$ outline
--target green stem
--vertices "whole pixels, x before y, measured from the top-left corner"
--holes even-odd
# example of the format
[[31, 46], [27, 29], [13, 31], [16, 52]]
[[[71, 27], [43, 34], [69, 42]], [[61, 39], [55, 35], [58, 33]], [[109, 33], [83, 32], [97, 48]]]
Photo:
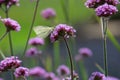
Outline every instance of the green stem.
[[[8, 32], [9, 42], [11, 54], [11, 56], [15, 55], [13, 53], [13, 47], [12, 43], [11, 32], [10, 31], [6, 31]], [[9, 18], [8, 12], [9, 8], [8, 9], [6, 5], [6, 12], [5, 10], [6, 18]], [[12, 70], [11, 72], [11, 76], [12, 80], [15, 80], [14, 72]]]
[[82, 76], [82, 80], [88, 80], [88, 76], [85, 68], [84, 63], [85, 62], [81, 61], [79, 63], [81, 75]]
[[9, 37], [9, 41], [11, 53], [11, 56], [15, 55], [13, 53], [12, 39], [11, 36], [11, 32], [8, 33]]
[[6, 31], [2, 36], [0, 39], [0, 41], [6, 36], [8, 32]]
[[[12, 43], [11, 32], [10, 31], [8, 32], [9, 42], [11, 54], [12, 57], [13, 55], [13, 47]], [[6, 5], [5, 15], [6, 13], [6, 18], [10, 17], [9, 16], [8, 13], [8, 9]]]
[[101, 18], [103, 31], [103, 44], [104, 56], [104, 64], [105, 76], [108, 76], [108, 72], [107, 59], [107, 42], [106, 41], [107, 37], [107, 33], [106, 35], [107, 31], [108, 23], [108, 18]]
[[63, 38], [65, 42], [66, 47], [68, 51], [69, 58], [71, 67], [71, 76], [72, 80], [74, 80], [74, 79], [73, 70], [74, 72], [73, 65], [73, 60], [72, 62], [73, 58], [72, 60], [72, 55], [69, 48], [66, 38], [63, 37]]
[[3, 59], [5, 59], [5, 55], [3, 54], [1, 50], [0, 51], [0, 55], [1, 55]]
[[28, 43], [29, 40], [32, 32], [33, 27], [35, 20], [37, 12], [38, 6], [40, 0], [37, 0], [36, 3], [36, 4], [33, 17], [32, 21], [28, 35], [26, 45], [25, 43], [25, 48], [22, 56], [24, 56], [27, 49]]

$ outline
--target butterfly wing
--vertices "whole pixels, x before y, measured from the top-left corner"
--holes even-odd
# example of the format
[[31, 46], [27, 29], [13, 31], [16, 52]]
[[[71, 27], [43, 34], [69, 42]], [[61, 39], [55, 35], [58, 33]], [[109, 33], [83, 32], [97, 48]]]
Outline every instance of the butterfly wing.
[[33, 29], [37, 35], [38, 37], [45, 38], [50, 34], [53, 29], [53, 27], [40, 26], [36, 26], [38, 27], [34, 27]]

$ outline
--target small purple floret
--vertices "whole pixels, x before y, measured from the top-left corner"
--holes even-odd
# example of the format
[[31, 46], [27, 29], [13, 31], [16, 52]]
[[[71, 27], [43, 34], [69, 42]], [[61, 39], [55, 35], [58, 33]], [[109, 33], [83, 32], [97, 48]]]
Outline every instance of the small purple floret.
[[90, 80], [106, 80], [105, 75], [99, 72], [93, 72], [89, 79]]
[[31, 38], [28, 43], [31, 45], [35, 46], [39, 45], [43, 45], [44, 44], [44, 40], [42, 38], [36, 37], [35, 38]]
[[20, 31], [21, 27], [18, 23], [18, 22], [14, 20], [9, 18], [4, 18], [6, 19], [1, 19], [1, 20], [4, 24], [9, 32], [11, 30], [17, 31]]
[[46, 73], [45, 69], [44, 69], [40, 67], [33, 67], [35, 68], [31, 68], [30, 71], [30, 76], [40, 77], [44, 77], [44, 76]]
[[70, 74], [70, 69], [65, 65], [60, 65], [57, 69], [57, 71], [58, 75], [62, 76], [66, 76]]
[[95, 9], [96, 15], [100, 17], [108, 17], [116, 13], [117, 11], [118, 13], [118, 8], [117, 10], [116, 6], [110, 5], [109, 6], [106, 2], [105, 4], [100, 6]]
[[41, 16], [46, 19], [50, 19], [55, 17], [56, 15], [56, 11], [55, 13], [54, 9], [50, 8], [48, 8], [46, 9], [41, 12]]
[[72, 26], [69, 26], [65, 24], [60, 24], [58, 25], [57, 25], [53, 31], [50, 36], [51, 41], [53, 42], [57, 40], [61, 37], [68, 38], [71, 36], [76, 36], [74, 35], [76, 31]]
[[15, 77], [25, 77], [29, 76], [29, 69], [24, 67], [20, 67], [16, 68], [16, 69], [14, 73]]
[[10, 69], [18, 68], [20, 66], [21, 62], [18, 58], [19, 57], [13, 56], [9, 57], [7, 57], [3, 60], [0, 62], [0, 72], [6, 71]]

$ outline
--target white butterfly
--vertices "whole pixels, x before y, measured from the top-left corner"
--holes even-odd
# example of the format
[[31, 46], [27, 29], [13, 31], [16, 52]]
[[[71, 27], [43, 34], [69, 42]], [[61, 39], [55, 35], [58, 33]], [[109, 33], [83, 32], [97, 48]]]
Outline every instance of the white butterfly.
[[42, 38], [46, 38], [51, 32], [54, 28], [55, 27], [42, 26], [36, 26], [38, 27], [34, 27], [33, 29], [37, 35], [38, 37]]

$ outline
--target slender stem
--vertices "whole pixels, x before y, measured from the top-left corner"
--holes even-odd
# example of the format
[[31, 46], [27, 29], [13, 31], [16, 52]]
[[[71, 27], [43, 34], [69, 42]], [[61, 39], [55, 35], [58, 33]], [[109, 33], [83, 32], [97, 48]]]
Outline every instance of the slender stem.
[[38, 7], [39, 1], [41, 0], [37, 0], [36, 3], [36, 4], [33, 17], [30, 29], [28, 35], [27, 40], [23, 54], [23, 57], [25, 53], [27, 48], [29, 39], [31, 35], [33, 27], [35, 20]]
[[[13, 47], [12, 43], [11, 32], [10, 31], [6, 31], [8, 32], [9, 42], [11, 54], [11, 56], [15, 55], [13, 53]], [[6, 13], [6, 18], [8, 18], [9, 17], [8, 13], [9, 7], [8, 9], [6, 5], [5, 15]], [[12, 80], [15, 80], [14, 72], [12, 70], [11, 72], [11, 76]]]
[[11, 32], [9, 30], [8, 36], [9, 34], [9, 41], [11, 53], [11, 56], [15, 55], [13, 53], [12, 39], [11, 36]]
[[[12, 43], [11, 32], [9, 30], [8, 34], [9, 40], [9, 44], [10, 46], [11, 56], [15, 55], [13, 53], [13, 47]], [[9, 16], [8, 13], [8, 9], [6, 5], [5, 15], [6, 13], [6, 18], [10, 17]]]
[[6, 31], [2, 36], [0, 39], [0, 41], [6, 36], [8, 32]]
[[4, 60], [5, 58], [5, 56], [1, 50], [0, 51], [0, 55], [1, 55]]
[[101, 21], [102, 21], [103, 33], [103, 44], [104, 56], [104, 64], [105, 76], [108, 76], [108, 72], [107, 59], [107, 43], [106, 38], [107, 40], [107, 33], [106, 35], [107, 31], [108, 23], [108, 18], [102, 18]]
[[68, 45], [67, 41], [63, 36], [63, 38], [65, 42], [65, 44], [67, 48], [69, 57], [71, 68], [71, 76], [72, 80], [74, 80], [73, 71], [73, 67], [72, 56]]
[[87, 72], [85, 68], [84, 61], [82, 59], [79, 63], [81, 75], [82, 76], [82, 80], [88, 80], [88, 77]]

